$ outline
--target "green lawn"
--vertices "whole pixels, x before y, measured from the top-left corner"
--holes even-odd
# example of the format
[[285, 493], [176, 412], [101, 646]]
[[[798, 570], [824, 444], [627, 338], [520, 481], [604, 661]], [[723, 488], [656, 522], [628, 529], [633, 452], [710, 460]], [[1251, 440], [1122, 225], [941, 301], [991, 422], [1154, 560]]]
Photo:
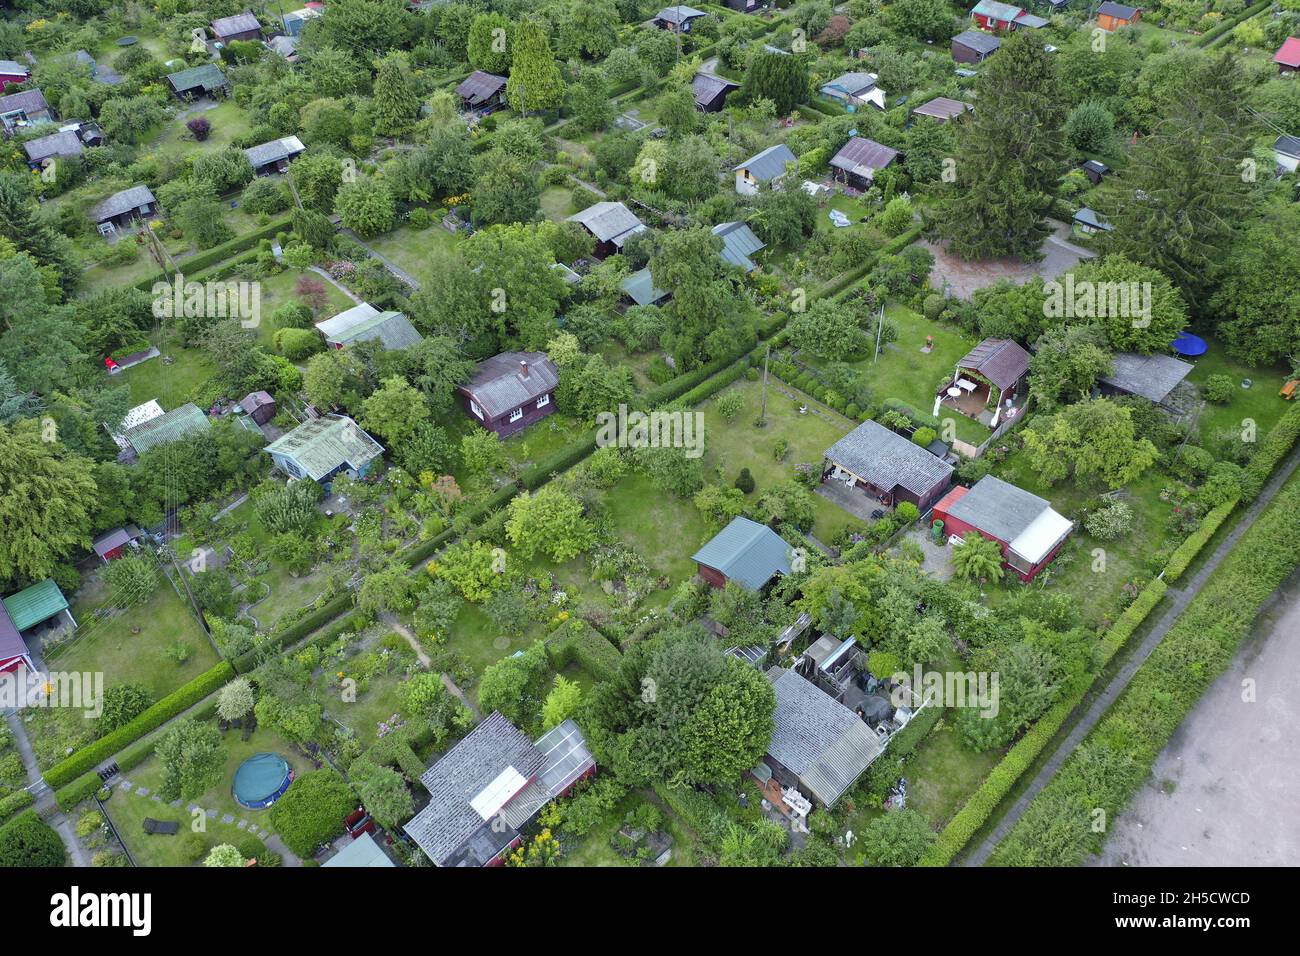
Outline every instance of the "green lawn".
[[[163, 157], [195, 157], [203, 153], [217, 152], [228, 146], [237, 138], [250, 132], [256, 120], [231, 100], [226, 100], [210, 110], [196, 112], [191, 116], [176, 116], [166, 121], [158, 131], [143, 144], [144, 149], [151, 154]], [[204, 116], [212, 126], [208, 138], [201, 142], [196, 141], [185, 124], [192, 116]]]
[[[107, 805], [112, 819], [139, 864], [143, 866], [171, 866], [186, 865], [180, 858], [181, 841], [194, 819], [186, 805], [192, 803], [206, 810], [217, 810], [217, 820], [207, 819], [205, 823], [210, 845], [232, 841], [241, 833], [235, 824], [220, 824], [221, 815], [232, 814], [236, 820], [247, 819], [252, 827], [273, 830], [266, 810], [254, 811], [240, 807], [234, 799], [231, 790], [236, 769], [249, 757], [260, 752], [274, 752], [284, 758], [299, 775], [312, 767], [287, 741], [269, 729], [258, 728], [247, 741], [241, 740], [241, 731], [232, 729], [224, 735], [225, 768], [219, 782], [198, 798], [184, 800], [181, 806], [175, 809], [134, 793], [116, 792]], [[152, 792], [161, 784], [162, 768], [156, 757], [152, 756], [124, 776], [137, 787], [146, 787]], [[145, 836], [140, 824], [145, 816], [160, 820], [181, 822], [181, 832], [175, 836]]]
[[[407, 679], [402, 673], [392, 673], [371, 678], [364, 692], [358, 690], [355, 701], [345, 701], [333, 685], [322, 697], [325, 714], [353, 728], [364, 748], [368, 747], [379, 739], [377, 733], [379, 723], [402, 711], [400, 689]], [[338, 668], [347, 672], [346, 662]]]
[[1194, 368], [1187, 380], [1200, 387], [1212, 375], [1228, 375], [1238, 386], [1245, 379], [1252, 379], [1252, 387], [1248, 389], [1238, 387], [1231, 401], [1225, 405], [1206, 404], [1196, 424], [1203, 442], [1220, 429], [1242, 429], [1247, 418], [1255, 423], [1257, 436], [1262, 437], [1277, 421], [1287, 409], [1287, 401], [1278, 395], [1278, 391], [1288, 378], [1288, 370], [1282, 367], [1252, 368], [1228, 357], [1217, 342], [1209, 340], [1210, 347], [1206, 354], [1196, 359]]
[[950, 711], [920, 745], [904, 771], [909, 783], [908, 804], [925, 815], [933, 827], [940, 828], [957, 812], [1000, 759], [1001, 753], [996, 749], [977, 754], [966, 746], [951, 719]]
[[[113, 377], [119, 382], [129, 385], [132, 406], [156, 399], [167, 412], [195, 399], [215, 374], [215, 366], [207, 355], [199, 348], [188, 349], [181, 346], [173, 335], [164, 340], [156, 334], [152, 339], [163, 354], [126, 370]], [[170, 365], [163, 360], [169, 356], [172, 360]]]
[[693, 831], [669, 809], [660, 804], [649, 789], [632, 793], [625, 797], [606, 819], [578, 839], [561, 837], [564, 852], [560, 860], [560, 866], [587, 867], [617, 867], [637, 865], [635, 860], [628, 861], [611, 847], [610, 840], [622, 825], [625, 816], [642, 802], [650, 802], [659, 807], [664, 817], [664, 830], [672, 837], [672, 855], [666, 867], [689, 867], [698, 865], [697, 839]]
[[543, 191], [540, 198], [542, 215], [553, 221], [562, 221], [576, 211], [572, 199], [572, 188], [567, 188], [563, 186], [552, 186]]
[[274, 334], [281, 327], [270, 318], [275, 309], [287, 303], [295, 303], [300, 301], [295, 291], [296, 282], [304, 275], [309, 275], [324, 286], [327, 303], [316, 318], [320, 321], [353, 307], [354, 303], [333, 285], [315, 274], [293, 269], [287, 269], [281, 273], [260, 279], [261, 319], [257, 334], [260, 343], [267, 349], [271, 348]]
[[420, 231], [405, 225], [374, 239], [366, 240], [366, 244], [419, 280], [426, 272], [428, 262], [435, 258], [445, 257], [459, 240], [440, 225], [434, 224]]
[[[103, 672], [105, 688], [128, 681], [143, 684], [158, 699], [214, 666], [220, 660], [192, 613], [170, 584], [163, 581], [149, 601], [143, 605], [101, 620], [94, 618], [94, 605], [88, 602], [74, 604], [73, 613], [80, 625], [77, 638], [50, 663], [61, 671]], [[164, 656], [164, 650], [178, 640], [187, 644], [192, 654], [186, 664], [178, 664]]]

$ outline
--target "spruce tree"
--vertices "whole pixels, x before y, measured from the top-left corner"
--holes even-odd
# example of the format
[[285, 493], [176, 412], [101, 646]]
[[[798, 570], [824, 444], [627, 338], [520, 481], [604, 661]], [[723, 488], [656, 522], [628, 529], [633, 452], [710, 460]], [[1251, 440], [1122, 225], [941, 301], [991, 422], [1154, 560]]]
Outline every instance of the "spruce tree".
[[517, 25], [512, 40], [512, 64], [507, 86], [507, 94], [511, 107], [522, 113], [553, 108], [562, 104], [565, 94], [565, 84], [551, 50], [545, 33], [535, 20], [523, 19]]
[[405, 57], [397, 53], [387, 55], [381, 62], [374, 86], [373, 108], [375, 129], [380, 135], [399, 136], [409, 132], [418, 116], [420, 105], [418, 96], [407, 68]]

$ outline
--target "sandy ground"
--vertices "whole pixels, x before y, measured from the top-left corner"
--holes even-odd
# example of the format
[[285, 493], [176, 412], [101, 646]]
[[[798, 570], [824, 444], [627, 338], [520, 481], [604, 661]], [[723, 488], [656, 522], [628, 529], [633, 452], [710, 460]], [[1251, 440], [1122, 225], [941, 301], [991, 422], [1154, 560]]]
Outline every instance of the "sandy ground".
[[[1156, 761], [1152, 780], [1139, 792], [1131, 806], [1115, 822], [1114, 831], [1096, 866], [1300, 866], [1300, 686], [1300, 576], [1298, 572], [1274, 597], [1229, 669], [1208, 691]], [[1243, 681], [1255, 681], [1255, 702], [1243, 702]]]
[[1096, 254], [1073, 243], [1070, 225], [1053, 221], [1054, 233], [1045, 240], [1042, 247], [1044, 257], [1040, 262], [1026, 263], [1015, 257], [967, 262], [946, 253], [942, 247], [927, 241], [921, 243], [935, 256], [936, 262], [931, 274], [931, 284], [935, 289], [967, 300], [977, 290], [994, 284], [1001, 279], [1009, 279], [1021, 285], [1036, 276], [1052, 279], [1062, 274], [1083, 259], [1092, 257]]

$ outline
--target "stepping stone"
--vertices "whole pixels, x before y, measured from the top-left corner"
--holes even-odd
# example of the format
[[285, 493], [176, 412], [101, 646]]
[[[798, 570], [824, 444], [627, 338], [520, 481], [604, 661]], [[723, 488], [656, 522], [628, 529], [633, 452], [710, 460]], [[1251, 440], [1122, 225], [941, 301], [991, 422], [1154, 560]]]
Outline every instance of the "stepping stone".
[[121, 782], [120, 786], [130, 789], [134, 786], [129, 780], [123, 779]]
[[135, 790], [136, 795], [143, 796], [148, 796], [150, 792], [148, 787], [141, 786]]
[[119, 789], [125, 792], [129, 792], [133, 789], [133, 785], [129, 781], [124, 781], [119, 785]]
[[219, 813], [214, 809], [209, 809], [204, 811], [206, 817], [210, 819], [216, 819]]
[[182, 805], [182, 801], [178, 798], [178, 799], [172, 801], [169, 805], [171, 808], [176, 809]]
[[237, 829], [241, 830], [245, 830], [248, 826], [248, 822], [242, 819], [237, 822]]
[[202, 809], [195, 804], [191, 803], [187, 805], [187, 810], [191, 813], [197, 810]]
[[264, 829], [257, 830], [257, 834], [260, 838], [265, 839], [269, 836], [269, 832]]
[[235, 818], [233, 814], [228, 813], [221, 816], [221, 822], [224, 824], [230, 824], [234, 822]]
[[153, 793], [150, 798], [152, 802], [158, 803], [162, 803], [162, 799], [160, 795], [156, 793]]

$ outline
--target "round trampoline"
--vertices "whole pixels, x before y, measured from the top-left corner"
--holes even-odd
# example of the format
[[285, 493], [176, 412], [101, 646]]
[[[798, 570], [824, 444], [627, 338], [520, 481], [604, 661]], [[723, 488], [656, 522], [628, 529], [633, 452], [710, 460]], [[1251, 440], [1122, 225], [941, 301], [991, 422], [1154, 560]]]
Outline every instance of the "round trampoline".
[[288, 788], [294, 777], [293, 771], [282, 757], [274, 753], [264, 752], [253, 755], [241, 764], [235, 774], [232, 790], [236, 802], [248, 809], [263, 809], [272, 805]]
[[1186, 357], [1195, 357], [1205, 354], [1208, 349], [1208, 344], [1204, 339], [1189, 332], [1184, 331], [1179, 334], [1171, 345], [1174, 351]]

